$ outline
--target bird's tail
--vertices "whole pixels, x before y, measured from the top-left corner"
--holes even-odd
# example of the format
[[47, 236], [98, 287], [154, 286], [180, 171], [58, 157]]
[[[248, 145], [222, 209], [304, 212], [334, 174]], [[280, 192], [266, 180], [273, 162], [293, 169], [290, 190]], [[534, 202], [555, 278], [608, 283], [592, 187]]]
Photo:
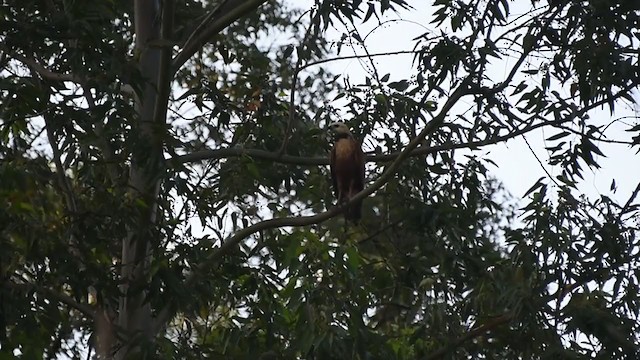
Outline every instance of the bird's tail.
[[346, 220], [351, 221], [355, 223], [358, 223], [361, 218], [361, 215], [362, 201], [357, 201], [349, 206], [345, 211], [345, 216]]

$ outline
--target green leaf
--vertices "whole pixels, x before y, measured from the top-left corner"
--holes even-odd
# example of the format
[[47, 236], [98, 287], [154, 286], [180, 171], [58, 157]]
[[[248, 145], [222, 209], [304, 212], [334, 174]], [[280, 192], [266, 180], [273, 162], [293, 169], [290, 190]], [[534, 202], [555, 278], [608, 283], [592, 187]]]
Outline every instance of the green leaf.
[[545, 140], [549, 141], [553, 141], [561, 139], [569, 135], [570, 135], [570, 133], [566, 131], [563, 131], [550, 137]]
[[528, 189], [524, 194], [523, 197], [527, 197], [530, 194], [544, 186], [543, 179], [544, 181], [545, 177], [542, 177], [538, 179], [535, 184]]
[[400, 80], [402, 81], [388, 83], [387, 86], [388, 86], [393, 89], [401, 92], [406, 90], [409, 86], [409, 82], [406, 80]]
[[529, 33], [523, 37], [523, 40], [522, 45], [524, 53], [528, 53], [532, 51], [535, 46], [536, 40], [536, 36], [533, 35]]

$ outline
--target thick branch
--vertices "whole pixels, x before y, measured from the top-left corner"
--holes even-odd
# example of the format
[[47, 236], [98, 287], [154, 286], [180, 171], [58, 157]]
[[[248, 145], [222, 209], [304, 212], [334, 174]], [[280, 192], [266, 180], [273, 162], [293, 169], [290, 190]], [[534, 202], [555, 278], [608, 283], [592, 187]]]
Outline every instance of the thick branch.
[[[431, 146], [419, 146], [411, 152], [409, 156], [419, 156], [445, 150], [472, 148], [500, 143], [527, 133], [544, 126], [554, 126], [566, 130], [571, 129], [561, 125], [585, 114], [589, 111], [608, 102], [619, 98], [635, 87], [637, 83], [633, 82], [609, 98], [600, 100], [573, 112], [564, 119], [543, 121], [511, 132], [505, 135], [472, 142]], [[329, 160], [327, 156], [317, 157], [303, 157], [287, 155], [280, 155], [279, 153], [256, 149], [245, 149], [240, 147], [211, 150], [204, 150], [172, 158], [167, 161], [174, 166], [181, 164], [205, 160], [247, 156], [256, 159], [273, 161], [278, 163], [307, 166], [329, 165]], [[390, 154], [380, 155], [368, 155], [365, 159], [369, 162], [388, 162], [397, 158], [402, 152], [395, 152]], [[587, 134], [576, 132], [593, 140], [601, 141], [603, 140]], [[518, 117], [509, 111], [507, 115], [512, 118]], [[526, 123], [522, 119], [518, 119], [520, 123]], [[537, 113], [533, 118], [539, 117]], [[615, 143], [625, 143], [616, 141]]]
[[[321, 223], [337, 215], [353, 203], [360, 201], [372, 194], [388, 182], [390, 178], [394, 176], [397, 170], [404, 160], [408, 158], [411, 154], [426, 137], [436, 131], [442, 124], [449, 111], [468, 91], [468, 77], [460, 85], [451, 95], [437, 116], [432, 119], [419, 134], [415, 137], [386, 169], [381, 176], [368, 187], [351, 198], [349, 202], [341, 206], [316, 215], [308, 216], [270, 219], [252, 225], [237, 232], [225, 241], [198, 266], [193, 271], [185, 282], [185, 289], [190, 286], [219, 260], [233, 249], [244, 239], [258, 232], [270, 229], [291, 226], [304, 226]], [[154, 331], [159, 331], [169, 320], [173, 315], [170, 304], [159, 313], [154, 325]]]
[[172, 65], [172, 72], [176, 72], [186, 61], [198, 51], [218, 33], [235, 21], [248, 13], [255, 10], [268, 0], [226, 0], [222, 5], [215, 8], [207, 17], [205, 21], [209, 21], [213, 20], [206, 28], [202, 25], [197, 28], [185, 44], [183, 48], [174, 59]]

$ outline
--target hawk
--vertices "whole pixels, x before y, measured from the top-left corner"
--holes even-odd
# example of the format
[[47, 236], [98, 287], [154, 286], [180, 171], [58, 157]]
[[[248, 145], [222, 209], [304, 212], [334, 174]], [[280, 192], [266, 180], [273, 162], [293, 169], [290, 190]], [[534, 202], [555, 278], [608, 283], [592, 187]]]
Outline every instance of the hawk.
[[[364, 155], [359, 142], [354, 138], [346, 124], [341, 122], [334, 122], [328, 126], [333, 133], [335, 138], [335, 142], [330, 154], [330, 166], [333, 186], [337, 199], [338, 204], [347, 203], [350, 199], [364, 188], [364, 177], [365, 173], [364, 166]], [[352, 221], [356, 224], [361, 216], [361, 201], [358, 201], [347, 208], [344, 213], [346, 221]]]

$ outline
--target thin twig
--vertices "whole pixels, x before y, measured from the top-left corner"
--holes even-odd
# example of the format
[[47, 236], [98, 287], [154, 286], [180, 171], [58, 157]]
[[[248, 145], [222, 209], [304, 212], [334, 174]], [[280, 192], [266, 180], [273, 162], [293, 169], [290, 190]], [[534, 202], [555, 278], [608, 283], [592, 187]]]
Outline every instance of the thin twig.
[[[98, 147], [102, 150], [106, 164], [107, 170], [112, 184], [117, 184], [118, 180], [118, 172], [115, 152], [112, 147], [108, 139], [105, 135], [104, 130], [103, 119], [95, 119], [95, 130], [87, 129], [84, 131], [93, 131], [98, 141]], [[93, 111], [96, 107], [96, 102], [89, 87], [85, 85], [82, 86], [83, 91], [83, 95], [86, 99], [89, 111]]]
[[[282, 156], [286, 151], [288, 144], [293, 123], [295, 119], [296, 112], [295, 107], [295, 94], [297, 90], [296, 86], [300, 67], [301, 59], [299, 55], [298, 57], [292, 78], [291, 88], [290, 92], [289, 109], [288, 120], [282, 144], [278, 152], [278, 156]], [[300, 54], [300, 51], [297, 52]]]
[[635, 199], [640, 191], [640, 183], [638, 183], [638, 184], [625, 204], [622, 209], [621, 213], [624, 214], [628, 211], [631, 206], [632, 203]]
[[302, 41], [302, 45], [298, 47], [296, 63], [292, 77], [290, 93], [289, 108], [288, 120], [282, 145], [277, 154], [281, 156], [286, 152], [296, 114], [295, 103], [295, 95], [297, 91], [297, 83], [303, 58], [303, 45], [307, 43], [316, 17], [319, 16], [320, 12], [315, 12], [311, 11], [309, 14], [311, 19], [310, 20], [308, 28], [306, 30], [305, 35]]
[[326, 63], [336, 61], [355, 59], [359, 59], [363, 58], [385, 56], [407, 54], [415, 54], [421, 52], [418, 50], [399, 50], [401, 51], [396, 51], [359, 55], [340, 56], [329, 58], [324, 59], [311, 62], [305, 64], [300, 67], [300, 71], [310, 67]]
[[561, 188], [561, 186], [556, 180], [549, 172], [546, 168], [543, 163], [535, 152], [530, 144], [527, 139], [525, 135], [522, 135], [522, 137], [530, 151], [537, 161], [550, 180], [556, 185]]
[[404, 221], [406, 219], [399, 219], [387, 224], [380, 229], [379, 229], [372, 234], [368, 235], [367, 237], [357, 241], [358, 244], [360, 245], [368, 241], [373, 239], [378, 235], [398, 225]]

